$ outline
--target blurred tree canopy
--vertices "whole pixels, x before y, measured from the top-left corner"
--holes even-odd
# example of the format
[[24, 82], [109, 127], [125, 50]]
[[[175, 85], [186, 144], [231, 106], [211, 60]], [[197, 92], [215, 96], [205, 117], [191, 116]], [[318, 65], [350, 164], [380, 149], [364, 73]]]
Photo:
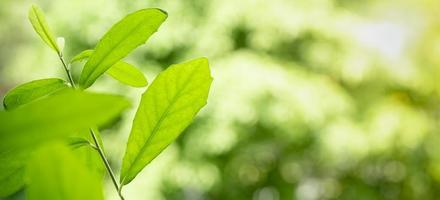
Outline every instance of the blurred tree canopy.
[[[364, 0], [360, 1], [340, 0], [187, 0], [183, 1], [63, 0], [54, 1], [44, 0], [29, 1], [1, 0], [0, 8], [0, 97], [12, 87], [27, 80], [64, 74], [56, 58], [33, 33], [25, 15], [31, 2], [38, 3], [46, 11], [49, 24], [57, 34], [66, 38], [66, 56], [71, 56], [83, 49], [93, 48], [97, 39], [119, 18], [129, 12], [146, 7], [160, 7], [169, 13], [168, 20], [143, 48], [139, 49], [127, 58], [145, 72], [150, 80], [160, 71], [170, 65], [192, 57], [207, 56], [213, 68], [214, 83], [208, 104], [194, 124], [162, 155], [143, 171], [141, 177], [125, 189], [127, 199], [252, 199], [256, 200], [375, 199], [437, 199], [440, 194], [440, 137], [439, 132], [440, 96], [440, 2], [436, 0]], [[115, 148], [126, 144], [134, 109], [103, 131], [104, 142], [114, 158], [110, 158], [113, 166], [118, 169], [124, 149]], [[129, 88], [103, 76], [91, 90], [119, 93], [138, 101], [143, 89]], [[118, 199], [112, 191], [111, 183], [107, 181], [107, 199]], [[74, 76], [78, 76], [80, 65], [74, 65]], [[23, 191], [10, 199], [23, 199]]]

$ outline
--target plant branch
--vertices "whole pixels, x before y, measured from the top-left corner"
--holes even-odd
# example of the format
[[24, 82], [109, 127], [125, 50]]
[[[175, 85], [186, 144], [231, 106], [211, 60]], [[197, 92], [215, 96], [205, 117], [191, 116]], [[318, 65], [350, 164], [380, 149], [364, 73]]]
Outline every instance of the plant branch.
[[63, 65], [63, 67], [66, 73], [70, 83], [74, 89], [75, 88], [76, 88], [75, 84], [73, 80], [73, 78], [69, 69], [69, 68], [66, 63], [63, 57], [62, 53], [59, 53], [58, 56], [60, 60]]
[[[107, 158], [106, 157], [100, 144], [99, 143], [93, 130], [90, 127], [90, 132], [94, 142], [94, 146], [92, 143], [91, 146], [93, 149], [97, 150], [105, 166], [107, 171], [110, 176], [113, 183], [116, 189], [121, 200], [125, 200], [122, 194], [122, 185], [120, 188], [116, 180], [116, 177], [113, 172]], [[70, 71], [69, 68], [66, 63], [61, 52], [57, 54], [59, 58], [67, 75], [68, 79], [70, 83], [73, 88], [76, 88], [75, 82], [74, 82]]]
[[118, 184], [116, 180], [116, 176], [115, 176], [107, 159], [99, 143], [93, 130], [94, 129], [90, 129], [90, 132], [94, 142], [97, 150], [100, 156], [103, 161], [108, 172], [111, 178], [114, 185], [117, 190], [118, 194], [121, 199], [122, 200], [124, 200], [124, 198], [122, 195], [121, 190]]

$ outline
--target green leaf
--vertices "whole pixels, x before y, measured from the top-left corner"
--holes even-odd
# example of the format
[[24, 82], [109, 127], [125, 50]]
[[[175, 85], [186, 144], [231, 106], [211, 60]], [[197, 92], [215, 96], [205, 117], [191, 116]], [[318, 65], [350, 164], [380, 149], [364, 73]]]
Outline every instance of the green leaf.
[[[147, 80], [142, 72], [138, 69], [132, 65], [123, 61], [118, 61], [118, 62], [110, 67], [106, 72], [108, 74], [115, 79], [127, 85], [135, 87], [144, 87], [148, 84]], [[88, 59], [93, 52], [93, 50], [85, 50], [77, 55], [72, 59], [71, 63]]]
[[71, 137], [73, 138], [69, 138], [68, 142], [69, 146], [73, 148], [74, 149], [79, 148], [85, 146], [90, 146], [91, 144], [89, 140], [85, 138], [81, 137]]
[[131, 64], [121, 61], [119, 61], [108, 69], [106, 73], [113, 77], [115, 79], [125, 84], [135, 87], [145, 87], [148, 83], [142, 72]]
[[34, 29], [41, 38], [48, 46], [54, 50], [60, 55], [60, 51], [54, 36], [50, 30], [45, 19], [45, 17], [43, 11], [36, 5], [32, 5], [29, 11], [28, 16], [29, 19]]
[[57, 94], [33, 102], [13, 110], [0, 112], [0, 152], [9, 149], [14, 149], [38, 145], [49, 140], [70, 136], [75, 136], [77, 131], [90, 127], [102, 125], [117, 116], [130, 104], [122, 97], [113, 95], [97, 94], [89, 93], [68, 89]]
[[158, 75], [154, 81], [142, 96], [141, 101], [134, 120], [123, 161], [120, 181], [123, 186], [132, 181], [138, 173], [174, 140], [179, 136], [182, 132], [191, 122], [197, 113], [206, 103], [212, 79], [211, 77], [207, 59], [200, 58], [184, 63], [170, 66], [167, 70]]
[[152, 8], [140, 10], [128, 15], [112, 27], [103, 37], [97, 45], [92, 55], [85, 65], [79, 80], [80, 87], [85, 89], [91, 86], [96, 80], [100, 76], [113, 65], [126, 56], [137, 47], [145, 43], [150, 36], [154, 33], [165, 20], [167, 18], [167, 14], [159, 9]]
[[61, 144], [50, 144], [52, 145], [47, 145], [38, 150], [34, 154], [29, 162], [26, 174], [28, 178], [27, 185], [27, 198], [31, 200], [62, 200], [79, 200], [90, 199], [97, 200], [104, 199], [102, 191], [103, 191], [101, 178], [88, 169], [75, 155], [69, 148]]
[[[96, 125], [101, 125], [118, 115], [122, 110], [128, 107], [129, 103], [122, 97], [111, 95], [95, 94], [67, 89], [54, 95], [41, 99], [7, 112], [3, 111], [0, 114], [0, 197], [8, 196], [21, 188], [24, 183], [23, 177], [25, 161], [32, 149], [55, 139], [61, 139], [65, 137], [83, 136], [80, 131]], [[91, 151], [82, 150], [77, 155], [86, 155], [85, 160], [92, 160], [96, 163], [96, 155], [91, 155]], [[102, 166], [95, 165], [95, 170]]]
[[95, 50], [88, 49], [90, 50], [85, 50], [81, 52], [75, 56], [74, 56], [70, 62], [71, 63], [78, 62], [89, 58], [94, 51]]
[[23, 151], [19, 151], [11, 149], [9, 149], [6, 151], [0, 152], [0, 197], [6, 197], [16, 192], [22, 188], [24, 184], [24, 170], [25, 162], [28, 158], [28, 154]]
[[4, 104], [5, 109], [13, 109], [20, 106], [39, 99], [54, 93], [62, 89], [69, 88], [62, 79], [54, 78], [44, 79], [32, 81], [18, 86], [7, 93], [3, 101], [3, 106]]

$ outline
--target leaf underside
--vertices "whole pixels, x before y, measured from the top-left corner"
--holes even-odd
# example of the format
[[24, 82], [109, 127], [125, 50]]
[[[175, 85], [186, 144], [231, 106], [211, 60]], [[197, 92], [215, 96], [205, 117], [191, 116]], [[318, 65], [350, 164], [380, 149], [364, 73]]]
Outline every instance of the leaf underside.
[[203, 58], [199, 58], [185, 63], [173, 65], [158, 75], [157, 77], [142, 96], [140, 104], [135, 116], [122, 165], [120, 184], [125, 185], [132, 181], [138, 173], [172, 142], [176, 139], [191, 122], [197, 113], [206, 103], [212, 79], [210, 73], [207, 59]]

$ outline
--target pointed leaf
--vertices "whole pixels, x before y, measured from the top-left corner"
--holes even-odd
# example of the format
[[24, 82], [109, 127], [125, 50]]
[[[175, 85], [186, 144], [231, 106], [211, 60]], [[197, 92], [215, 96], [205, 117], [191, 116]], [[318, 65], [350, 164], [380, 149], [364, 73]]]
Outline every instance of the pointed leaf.
[[103, 191], [101, 178], [88, 169], [75, 155], [67, 146], [60, 144], [52, 144], [41, 148], [35, 152], [28, 164], [27, 173], [28, 180], [27, 183], [27, 198], [31, 200], [40, 200], [44, 199], [49, 200], [79, 200], [90, 199], [97, 200], [104, 199], [102, 191]]
[[32, 5], [29, 11], [28, 16], [29, 19], [34, 29], [41, 38], [48, 46], [54, 50], [59, 54], [60, 50], [55, 39], [54, 35], [50, 30], [48, 25], [47, 24], [43, 11], [36, 5]]
[[84, 89], [90, 87], [96, 80], [100, 76], [108, 69], [117, 62], [126, 56], [137, 47], [145, 43], [150, 36], [156, 31], [166, 18], [167, 14], [162, 10], [152, 8], [154, 9], [146, 9], [140, 10], [128, 15], [112, 27], [103, 37], [97, 45], [92, 55], [85, 65], [79, 80], [80, 87]]
[[145, 87], [148, 83], [142, 72], [131, 64], [121, 61], [119, 61], [108, 69], [106, 72], [108, 74], [114, 78], [122, 83], [135, 87]]
[[197, 113], [206, 103], [212, 79], [210, 73], [207, 59], [200, 58], [184, 63], [170, 66], [167, 70], [158, 75], [154, 81], [142, 96], [141, 101], [133, 122], [133, 126], [128, 140], [127, 147], [123, 161], [120, 181], [123, 186], [132, 181], [139, 172], [173, 141], [174, 141], [191, 122]]
[[35, 146], [50, 140], [70, 136], [74, 136], [78, 130], [82, 130], [89, 127], [102, 125], [117, 116], [123, 110], [128, 107], [129, 103], [123, 98], [119, 96], [89, 93], [72, 90], [66, 90], [59, 93], [28, 104], [14, 110], [0, 112], [0, 153], [6, 149]]
[[89, 58], [93, 52], [95, 50], [88, 49], [90, 50], [85, 50], [81, 52], [75, 56], [74, 56], [70, 62], [71, 63], [78, 62]]
[[18, 86], [7, 93], [3, 101], [3, 106], [4, 104], [5, 109], [9, 110], [39, 99], [43, 97], [47, 96], [61, 90], [68, 88], [68, 87], [62, 79], [54, 78], [47, 79], [42, 79], [29, 82]]

